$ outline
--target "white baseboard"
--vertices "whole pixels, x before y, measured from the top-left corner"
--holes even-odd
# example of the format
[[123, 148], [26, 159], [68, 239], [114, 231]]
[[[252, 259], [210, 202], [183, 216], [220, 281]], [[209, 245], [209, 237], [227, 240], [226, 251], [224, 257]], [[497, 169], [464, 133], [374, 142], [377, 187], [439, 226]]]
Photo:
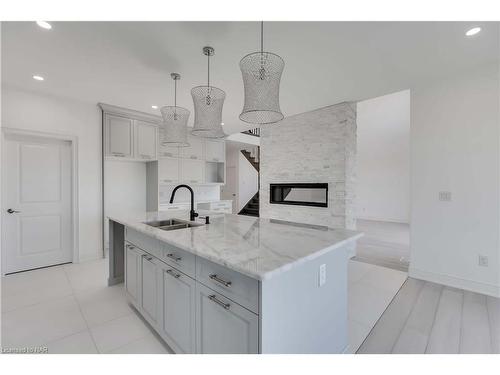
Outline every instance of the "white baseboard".
[[355, 218], [361, 220], [378, 221], [387, 222], [405, 224], [409, 224], [409, 220], [396, 219], [390, 218], [375, 217], [369, 216], [358, 216]]
[[448, 275], [435, 273], [414, 268], [410, 263], [409, 276], [413, 278], [423, 280], [440, 284], [456, 288], [496, 297], [500, 297], [500, 285], [484, 283], [466, 279], [464, 279]]
[[80, 255], [80, 256], [77, 263], [81, 263], [102, 259], [102, 255], [99, 253], [95, 253], [97, 254], [86, 254]]

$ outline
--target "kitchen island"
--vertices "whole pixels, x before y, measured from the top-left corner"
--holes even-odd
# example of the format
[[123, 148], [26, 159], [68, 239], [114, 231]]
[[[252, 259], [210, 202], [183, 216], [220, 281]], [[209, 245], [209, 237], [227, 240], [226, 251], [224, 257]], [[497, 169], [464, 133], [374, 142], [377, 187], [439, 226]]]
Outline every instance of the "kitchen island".
[[[210, 217], [210, 224], [203, 224], [205, 220], [198, 220], [196, 226], [165, 231], [158, 223], [177, 224], [189, 218], [188, 211], [142, 213], [126, 217], [110, 216], [110, 285], [124, 281], [128, 298], [138, 311], [176, 353], [343, 353], [347, 347], [347, 268], [349, 251], [362, 234], [358, 232], [275, 220], [235, 215], [216, 215]], [[171, 218], [181, 219], [174, 223]]]

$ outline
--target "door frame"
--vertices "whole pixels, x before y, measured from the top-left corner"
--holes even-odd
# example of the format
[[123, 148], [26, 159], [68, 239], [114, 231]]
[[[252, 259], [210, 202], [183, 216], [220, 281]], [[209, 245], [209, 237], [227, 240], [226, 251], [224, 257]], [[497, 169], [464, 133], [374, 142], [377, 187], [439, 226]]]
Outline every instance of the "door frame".
[[[72, 263], [79, 263], [80, 259], [79, 246], [79, 201], [78, 178], [79, 173], [78, 168], [78, 137], [72, 135], [56, 133], [43, 132], [32, 130], [1, 127], [1, 144], [0, 151], [4, 149], [7, 135], [30, 136], [49, 139], [66, 141], [70, 142], [72, 160], [71, 167], [71, 189], [72, 195], [71, 199], [72, 235], [72, 241], [73, 245], [72, 254]], [[4, 162], [0, 154], [1, 176], [1, 191], [5, 191], [5, 182], [6, 184]], [[6, 262], [6, 252], [2, 250], [1, 261], [2, 265], [0, 274], [5, 275], [5, 267], [3, 266]], [[5, 225], [0, 222], [1, 226], [1, 234], [0, 249], [2, 248], [5, 240]], [[6, 207], [3, 194], [0, 206], [2, 210]]]

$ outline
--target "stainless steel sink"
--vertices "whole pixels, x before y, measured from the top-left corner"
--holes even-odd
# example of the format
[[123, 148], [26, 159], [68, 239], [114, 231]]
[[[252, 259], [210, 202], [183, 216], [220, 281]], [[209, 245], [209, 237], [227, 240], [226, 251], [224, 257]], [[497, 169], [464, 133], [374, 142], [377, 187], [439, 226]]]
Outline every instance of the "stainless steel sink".
[[167, 231], [180, 229], [184, 229], [192, 227], [196, 227], [204, 225], [204, 224], [187, 221], [173, 218], [173, 219], [164, 220], [156, 221], [144, 222], [144, 224], [149, 225], [156, 228]]

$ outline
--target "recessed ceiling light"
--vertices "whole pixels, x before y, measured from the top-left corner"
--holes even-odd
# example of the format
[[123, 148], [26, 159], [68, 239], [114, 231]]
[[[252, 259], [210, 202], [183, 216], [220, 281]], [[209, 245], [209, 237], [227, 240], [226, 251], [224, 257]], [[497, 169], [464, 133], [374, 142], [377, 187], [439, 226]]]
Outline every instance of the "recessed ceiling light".
[[222, 121], [221, 123], [222, 127], [224, 124]]
[[52, 27], [48, 22], [44, 21], [36, 21], [37, 25], [41, 27], [42, 28], [50, 30]]
[[476, 27], [469, 29], [466, 33], [465, 35], [468, 36], [472, 36], [478, 34], [481, 30], [481, 28], [479, 27]]
[[39, 81], [43, 81], [44, 79], [44, 77], [37, 75], [33, 75], [33, 79]]
[[156, 105], [152, 105], [151, 108], [154, 109], [158, 109], [158, 106]]

